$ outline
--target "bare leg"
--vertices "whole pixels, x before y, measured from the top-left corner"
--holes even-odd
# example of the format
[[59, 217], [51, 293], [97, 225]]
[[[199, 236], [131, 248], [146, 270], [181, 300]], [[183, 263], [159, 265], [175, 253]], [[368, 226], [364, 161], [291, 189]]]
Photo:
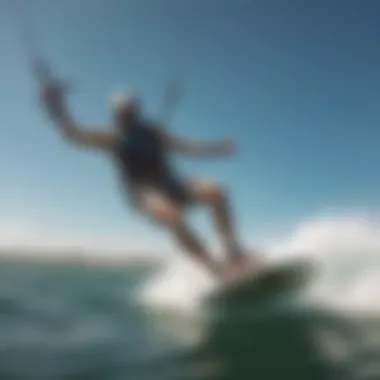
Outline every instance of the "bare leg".
[[234, 223], [232, 217], [232, 215], [228, 198], [224, 193], [220, 192], [215, 197], [210, 204], [212, 211], [215, 225], [216, 229], [220, 235], [223, 243], [231, 262], [238, 264], [244, 261], [245, 257], [244, 251], [240, 245], [238, 241]]
[[211, 257], [211, 256], [200, 242], [197, 237], [190, 229], [185, 223], [181, 222], [171, 228], [178, 243], [188, 252], [194, 257], [194, 259], [201, 263], [201, 265], [205, 266], [211, 274], [219, 279], [223, 274], [222, 269], [219, 263]]
[[240, 245], [238, 241], [236, 232], [230, 209], [229, 200], [226, 194], [222, 191], [218, 185], [212, 182], [196, 180], [190, 184], [194, 196], [202, 203], [210, 207], [214, 221], [215, 228], [220, 236], [228, 258], [232, 264], [244, 264], [246, 261], [246, 256], [243, 249]]
[[159, 194], [148, 194], [148, 197], [144, 200], [143, 209], [155, 222], [169, 230], [174, 236], [176, 240], [180, 245], [187, 252], [197, 261], [207, 269], [211, 274], [219, 279], [223, 276], [222, 268], [217, 261], [213, 259], [211, 255], [207, 251], [194, 233], [190, 229], [184, 221], [181, 210], [178, 206]]

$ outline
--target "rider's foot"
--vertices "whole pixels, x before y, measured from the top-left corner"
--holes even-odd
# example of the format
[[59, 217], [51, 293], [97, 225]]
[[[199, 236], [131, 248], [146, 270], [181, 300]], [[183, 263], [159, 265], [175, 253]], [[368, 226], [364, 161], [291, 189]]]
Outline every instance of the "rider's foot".
[[260, 261], [256, 252], [254, 254], [244, 253], [239, 254], [238, 259], [236, 260], [232, 263], [232, 267], [234, 272], [237, 272], [237, 275], [244, 275], [249, 273], [256, 269], [260, 266]]

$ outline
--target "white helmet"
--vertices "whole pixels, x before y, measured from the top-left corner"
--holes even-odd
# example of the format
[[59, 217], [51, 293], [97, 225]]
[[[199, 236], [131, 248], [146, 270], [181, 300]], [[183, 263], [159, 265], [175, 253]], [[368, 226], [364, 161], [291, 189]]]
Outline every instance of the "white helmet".
[[126, 109], [135, 108], [139, 107], [139, 99], [137, 96], [130, 92], [122, 91], [124, 92], [118, 92], [113, 94], [111, 97], [110, 101], [112, 109], [116, 112], [118, 112], [122, 111]]

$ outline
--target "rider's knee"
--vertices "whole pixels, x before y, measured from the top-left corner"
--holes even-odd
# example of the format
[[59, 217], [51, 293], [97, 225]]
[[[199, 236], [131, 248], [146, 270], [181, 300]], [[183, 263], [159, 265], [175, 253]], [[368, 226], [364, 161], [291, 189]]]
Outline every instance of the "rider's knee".
[[210, 203], [217, 203], [224, 200], [226, 197], [226, 190], [220, 185], [216, 183], [210, 183], [207, 188], [205, 192], [205, 200]]
[[165, 205], [165, 207], [162, 207], [155, 212], [155, 218], [162, 224], [167, 226], [171, 228], [174, 228], [182, 223], [182, 215], [181, 211], [177, 206], [173, 205]]
[[192, 183], [192, 188], [194, 192], [195, 197], [202, 203], [218, 203], [226, 198], [226, 191], [221, 185], [216, 182], [208, 180], [197, 180]]

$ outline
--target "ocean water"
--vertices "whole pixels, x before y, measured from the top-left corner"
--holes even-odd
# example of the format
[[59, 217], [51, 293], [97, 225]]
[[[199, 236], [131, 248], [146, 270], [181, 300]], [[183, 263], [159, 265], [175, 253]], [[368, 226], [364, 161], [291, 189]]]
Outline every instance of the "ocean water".
[[[130, 380], [210, 379], [319, 380], [380, 379], [380, 317], [375, 309], [338, 307], [329, 297], [324, 297], [327, 278], [322, 287], [320, 277], [312, 287], [299, 293], [248, 304], [207, 308], [194, 300], [199, 299], [199, 291], [211, 286], [206, 279], [188, 268], [188, 263], [168, 266], [153, 273], [151, 269], [136, 267], [111, 269], [28, 264], [2, 264], [0, 271], [0, 380], [27, 380]], [[370, 299], [369, 305], [379, 303], [379, 298]], [[355, 275], [346, 268], [346, 275], [352, 279]]]

